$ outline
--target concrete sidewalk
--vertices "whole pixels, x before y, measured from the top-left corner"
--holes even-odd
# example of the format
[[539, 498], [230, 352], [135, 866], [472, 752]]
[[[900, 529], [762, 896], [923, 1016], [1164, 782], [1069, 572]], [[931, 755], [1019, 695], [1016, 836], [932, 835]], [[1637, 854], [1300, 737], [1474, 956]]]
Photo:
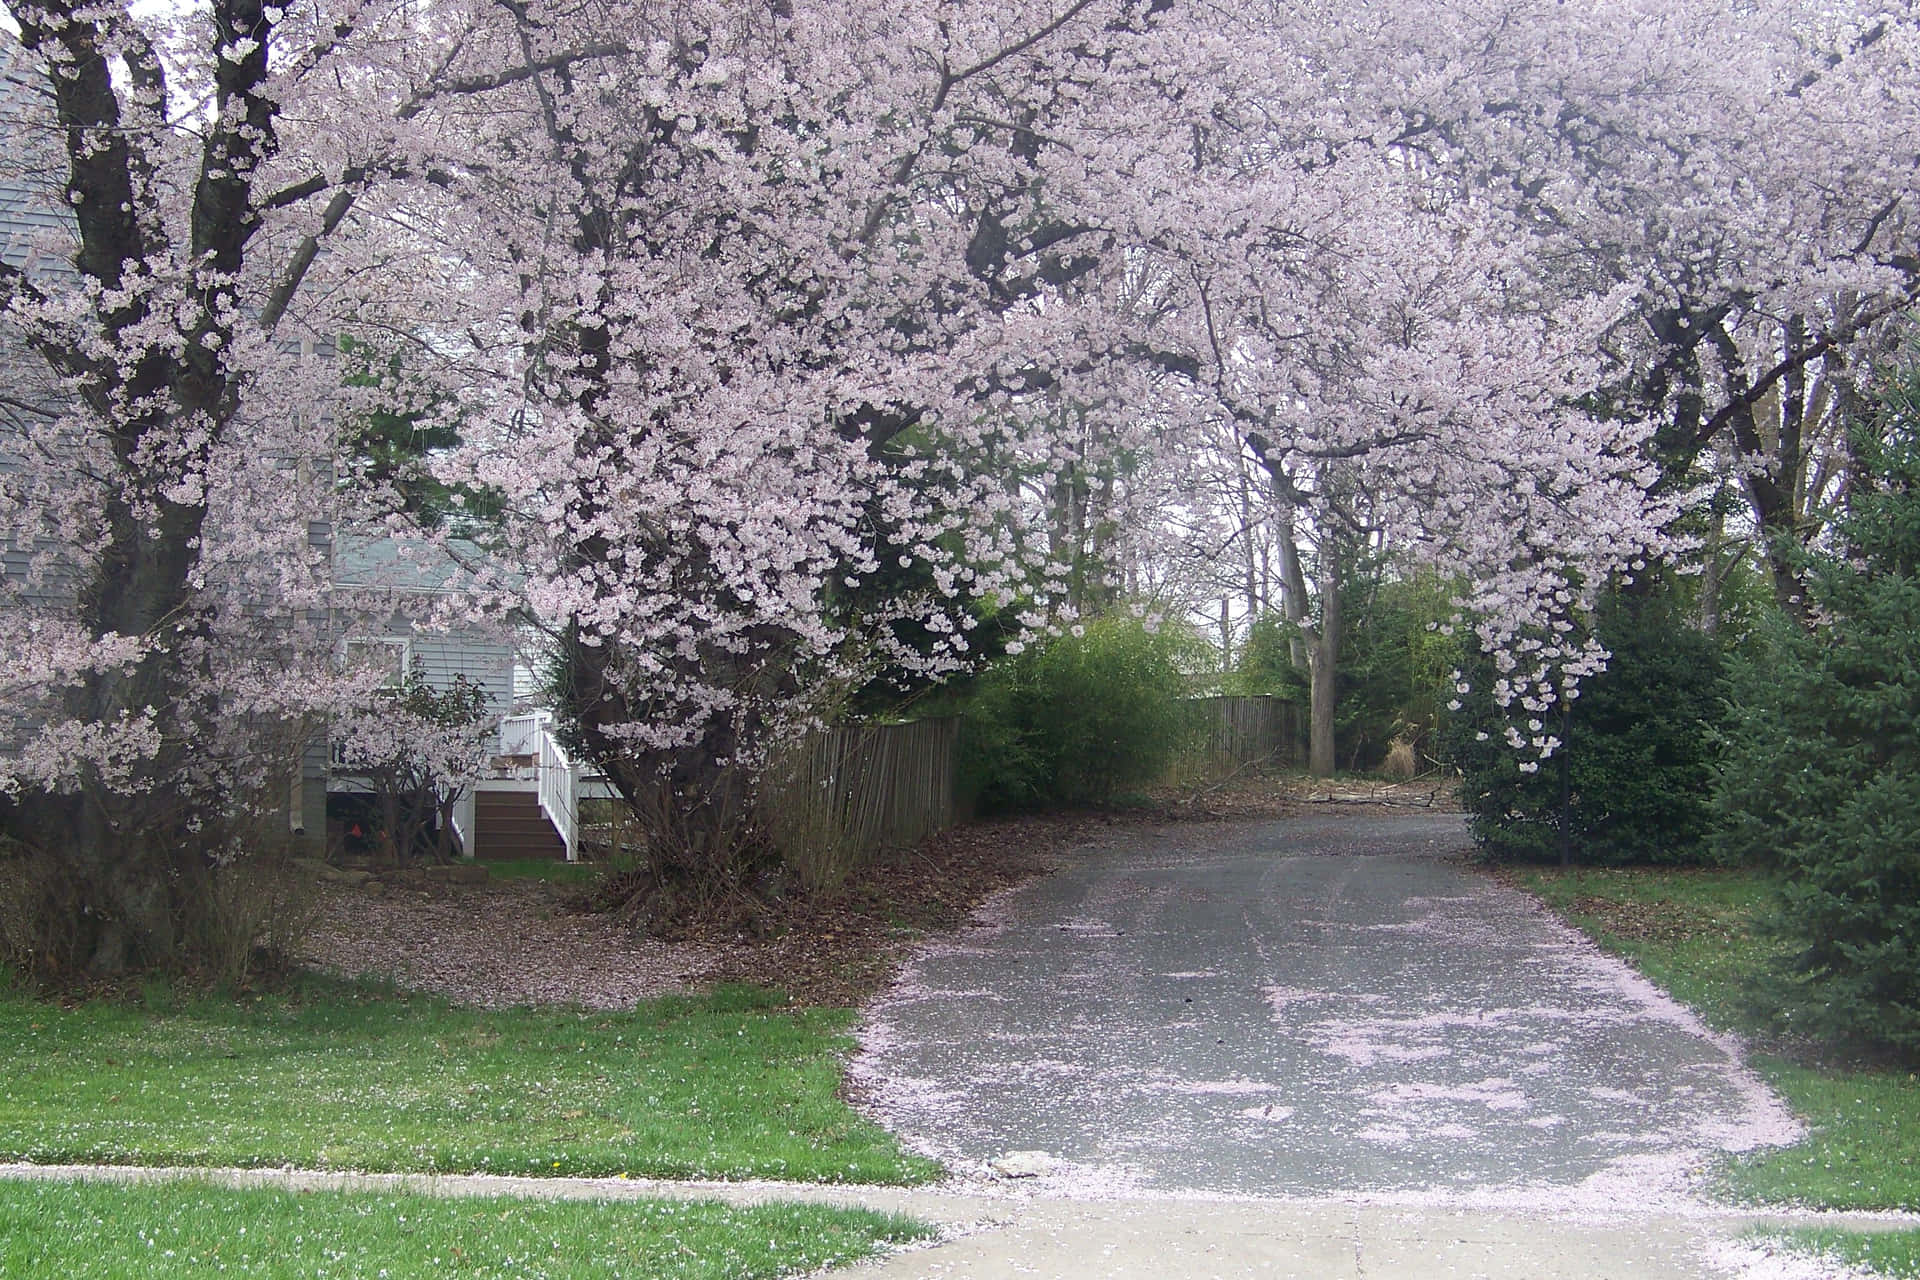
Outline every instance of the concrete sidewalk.
[[985, 1280], [1028, 1276], [1059, 1280], [1202, 1280], [1258, 1277], [1264, 1280], [1737, 1280], [1830, 1280], [1834, 1272], [1766, 1255], [1740, 1239], [1755, 1228], [1822, 1225], [1867, 1230], [1920, 1226], [1920, 1216], [1890, 1214], [1826, 1214], [1735, 1210], [1700, 1203], [1652, 1212], [1556, 1212], [1540, 1207], [1321, 1199], [1190, 1198], [1171, 1195], [1100, 1199], [1034, 1194], [1025, 1183], [952, 1183], [930, 1188], [754, 1182], [732, 1183], [465, 1175], [381, 1174], [285, 1169], [216, 1169], [0, 1164], [0, 1178], [138, 1183], [185, 1178], [234, 1187], [618, 1201], [663, 1198], [714, 1200], [737, 1204], [804, 1201], [901, 1213], [943, 1228], [938, 1242], [832, 1273], [843, 1280]]
[[1747, 1227], [1746, 1221], [1648, 1217], [1606, 1222], [1482, 1211], [1372, 1207], [1336, 1203], [1159, 1200], [1102, 1202], [1035, 1200], [972, 1221], [958, 1238], [835, 1273], [849, 1280], [909, 1280], [1033, 1276], [1061, 1280], [1150, 1280], [1259, 1277], [1269, 1280], [1355, 1280], [1390, 1276], [1396, 1280], [1703, 1280], [1739, 1273], [1713, 1261]]

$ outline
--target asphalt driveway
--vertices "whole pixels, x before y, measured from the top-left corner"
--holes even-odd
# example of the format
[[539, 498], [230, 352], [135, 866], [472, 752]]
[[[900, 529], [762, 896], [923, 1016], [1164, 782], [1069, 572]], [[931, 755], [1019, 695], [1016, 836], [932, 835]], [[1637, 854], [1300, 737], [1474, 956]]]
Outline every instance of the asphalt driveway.
[[1555, 1203], [1650, 1207], [1686, 1197], [1688, 1178], [1716, 1153], [1791, 1139], [1795, 1124], [1725, 1041], [1523, 897], [1459, 864], [1466, 836], [1457, 815], [1368, 815], [1121, 832], [1075, 856], [1068, 869], [994, 899], [964, 935], [926, 950], [870, 1015], [855, 1076], [876, 1115], [908, 1141], [964, 1172], [1011, 1151], [1046, 1152], [1051, 1170], [1041, 1182], [1060, 1192], [1230, 1193], [1257, 1196], [1380, 1195], [1451, 1203], [1553, 1190]]

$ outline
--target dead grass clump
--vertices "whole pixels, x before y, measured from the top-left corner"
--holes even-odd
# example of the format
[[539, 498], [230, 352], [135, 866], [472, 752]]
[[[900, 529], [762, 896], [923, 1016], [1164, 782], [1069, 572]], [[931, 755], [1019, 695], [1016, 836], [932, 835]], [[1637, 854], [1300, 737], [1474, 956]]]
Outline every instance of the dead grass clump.
[[1399, 781], [1408, 781], [1419, 774], [1419, 760], [1413, 744], [1404, 739], [1396, 738], [1390, 745], [1380, 770], [1385, 777]]

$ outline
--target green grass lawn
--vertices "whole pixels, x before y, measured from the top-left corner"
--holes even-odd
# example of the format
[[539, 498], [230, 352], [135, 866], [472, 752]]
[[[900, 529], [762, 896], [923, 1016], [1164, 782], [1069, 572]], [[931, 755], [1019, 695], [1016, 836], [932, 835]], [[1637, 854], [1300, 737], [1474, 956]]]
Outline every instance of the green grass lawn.
[[218, 1189], [195, 1181], [125, 1186], [86, 1183], [0, 1182], [0, 1278], [86, 1277], [90, 1280], [157, 1280], [214, 1275], [287, 1278], [460, 1276], [483, 1280], [542, 1277], [551, 1280], [754, 1280], [852, 1262], [882, 1246], [922, 1238], [928, 1230], [899, 1217], [816, 1206], [788, 1205], [735, 1208], [711, 1202], [644, 1201], [620, 1202], [448, 1199], [364, 1193]]
[[634, 1012], [594, 1013], [554, 1009], [483, 1011], [454, 1008], [432, 998], [316, 980], [289, 997], [254, 1001], [184, 1000], [157, 1008], [99, 1001], [64, 1008], [0, 992], [0, 1159], [56, 1162], [305, 1167], [383, 1171], [480, 1171], [521, 1174], [741, 1178], [904, 1183], [927, 1180], [939, 1171], [858, 1116], [837, 1096], [851, 1012], [783, 1007], [778, 996], [747, 988], [645, 1002]]
[[[1616, 952], [1715, 1026], [1767, 1039], [1770, 1030], [1750, 999], [1750, 975], [1762, 971], [1770, 959], [1769, 944], [1754, 928], [1773, 888], [1767, 874], [1753, 871], [1527, 868], [1510, 876], [1610, 951]], [[1774, 1041], [1775, 1052], [1756, 1055], [1751, 1061], [1808, 1124], [1811, 1136], [1799, 1145], [1729, 1161], [1721, 1173], [1723, 1191], [1737, 1201], [1799, 1204], [1818, 1208], [1920, 1210], [1920, 1078], [1903, 1068], [1835, 1065], [1805, 1051], [1791, 1052]], [[1825, 1231], [1779, 1237], [1794, 1247], [1827, 1252], [1893, 1276], [1920, 1276], [1920, 1232], [1860, 1233]]]

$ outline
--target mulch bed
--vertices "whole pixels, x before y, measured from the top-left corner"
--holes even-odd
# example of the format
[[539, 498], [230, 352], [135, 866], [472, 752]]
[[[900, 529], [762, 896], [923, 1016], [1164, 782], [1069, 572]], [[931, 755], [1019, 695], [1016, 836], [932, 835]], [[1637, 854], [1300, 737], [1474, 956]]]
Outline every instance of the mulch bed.
[[1057, 868], [1065, 852], [1091, 830], [1136, 818], [1110, 815], [1063, 815], [976, 822], [953, 828], [868, 866], [831, 891], [793, 897], [765, 906], [757, 922], [759, 938], [744, 939], [717, 926], [707, 933], [696, 927], [684, 935], [687, 941], [716, 947], [721, 958], [698, 977], [702, 982], [747, 982], [785, 990], [798, 1005], [857, 1006], [884, 987], [909, 949], [927, 935], [961, 928], [975, 906], [996, 892]]

